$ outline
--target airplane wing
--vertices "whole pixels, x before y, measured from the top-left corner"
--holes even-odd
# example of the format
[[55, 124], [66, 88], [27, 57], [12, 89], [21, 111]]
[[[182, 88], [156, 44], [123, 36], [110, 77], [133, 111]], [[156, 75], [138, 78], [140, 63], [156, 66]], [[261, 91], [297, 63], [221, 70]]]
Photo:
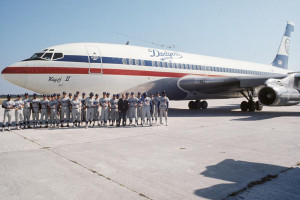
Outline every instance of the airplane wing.
[[186, 76], [181, 78], [178, 82], [178, 87], [183, 90], [187, 92], [195, 93], [199, 92], [204, 93], [218, 92], [218, 91], [222, 92], [230, 90], [231, 91], [241, 91], [248, 88], [255, 88], [261, 86], [263, 86], [267, 80], [272, 79], [282, 79], [288, 76], [289, 75], [273, 75], [271, 76], [248, 76], [226, 77], [213, 77], [191, 76]]

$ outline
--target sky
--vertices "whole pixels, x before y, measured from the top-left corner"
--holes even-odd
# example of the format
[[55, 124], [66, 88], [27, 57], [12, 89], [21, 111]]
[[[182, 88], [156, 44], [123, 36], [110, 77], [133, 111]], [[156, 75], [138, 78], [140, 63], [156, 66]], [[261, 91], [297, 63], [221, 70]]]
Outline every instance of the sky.
[[[273, 61], [279, 46], [286, 24], [285, 19], [295, 22], [295, 31], [292, 35], [291, 42], [289, 64], [289, 70], [300, 71], [300, 28], [298, 32], [297, 24], [300, 27], [300, 0], [243, 0], [140, 0], [77, 0], [53, 0], [49, 1], [33, 0], [0, 0], [0, 71], [11, 64], [30, 57], [36, 52], [50, 46], [68, 43], [83, 42], [94, 42], [124, 44], [129, 40], [131, 45], [162, 48], [158, 45], [175, 45], [172, 50], [184, 52], [269, 64]], [[13, 93], [22, 93], [28, 90], [10, 84], [0, 77], [0, 94]]]

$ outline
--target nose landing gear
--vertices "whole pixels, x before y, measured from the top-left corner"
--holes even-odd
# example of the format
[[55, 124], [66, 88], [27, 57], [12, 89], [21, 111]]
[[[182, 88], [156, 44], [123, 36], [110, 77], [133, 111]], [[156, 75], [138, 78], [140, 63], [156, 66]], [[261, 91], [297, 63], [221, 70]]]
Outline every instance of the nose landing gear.
[[244, 91], [241, 91], [241, 94], [249, 101], [247, 102], [248, 101], [243, 101], [240, 105], [241, 110], [245, 112], [248, 111], [252, 112], [257, 111], [261, 111], [263, 109], [263, 105], [258, 101], [255, 102], [253, 96], [253, 94], [254, 92], [252, 88], [251, 89], [247, 89], [247, 94], [244, 93]]
[[209, 104], [205, 101], [195, 100], [197, 101], [190, 101], [188, 105], [189, 109], [198, 109], [196, 110], [203, 109], [207, 109], [208, 105]]

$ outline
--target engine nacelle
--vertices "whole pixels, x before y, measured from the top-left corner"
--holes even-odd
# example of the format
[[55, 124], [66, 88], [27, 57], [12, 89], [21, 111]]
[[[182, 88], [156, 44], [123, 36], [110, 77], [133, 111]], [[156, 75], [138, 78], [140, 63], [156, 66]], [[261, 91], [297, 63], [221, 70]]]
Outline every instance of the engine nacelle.
[[295, 105], [300, 103], [300, 94], [298, 90], [296, 89], [291, 87], [291, 88], [283, 86], [277, 85], [268, 85], [260, 90], [258, 93], [258, 97], [260, 102], [265, 105], [270, 106], [284, 106]]

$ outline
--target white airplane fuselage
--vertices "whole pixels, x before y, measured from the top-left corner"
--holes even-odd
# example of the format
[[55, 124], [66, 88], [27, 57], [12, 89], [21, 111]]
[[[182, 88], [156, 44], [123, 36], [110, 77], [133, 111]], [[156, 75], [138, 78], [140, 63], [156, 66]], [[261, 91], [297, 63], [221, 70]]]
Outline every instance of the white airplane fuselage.
[[[97, 43], [76, 43], [74, 44], [69, 44], [54, 46], [40, 52], [36, 58], [28, 59], [9, 66], [2, 71], [3, 78], [19, 86], [41, 94], [50, 94], [64, 91], [73, 93], [77, 91], [89, 93], [90, 92], [100, 93], [104, 91], [108, 91], [112, 93], [135, 92], [144, 92], [153, 93], [157, 91], [165, 90], [170, 99], [176, 100], [193, 99], [228, 98], [240, 97], [242, 95], [237, 91], [224, 90], [217, 93], [212, 93], [209, 88], [203, 90], [203, 92], [191, 93], [180, 88], [178, 82], [181, 78], [189, 76], [196, 76], [205, 78], [214, 77], [227, 77], [256, 76], [283, 74], [287, 74], [288, 70], [268, 65], [205, 56], [165, 50], [124, 45]], [[206, 85], [204, 79], [202, 84]]]

